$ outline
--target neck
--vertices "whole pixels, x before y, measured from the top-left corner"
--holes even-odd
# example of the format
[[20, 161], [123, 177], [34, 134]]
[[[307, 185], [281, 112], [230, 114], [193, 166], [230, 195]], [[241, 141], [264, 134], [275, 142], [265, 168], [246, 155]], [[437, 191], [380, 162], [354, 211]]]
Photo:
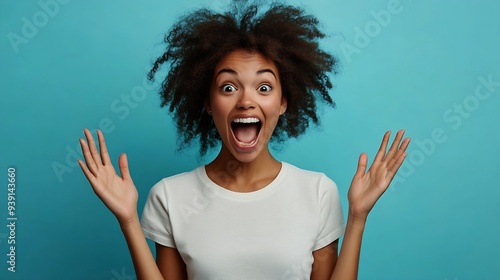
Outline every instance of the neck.
[[213, 161], [206, 166], [206, 170], [209, 178], [217, 184], [227, 189], [238, 192], [249, 192], [258, 190], [268, 185], [278, 174], [281, 169], [281, 163], [272, 156], [267, 148], [260, 153], [252, 162], [241, 162], [236, 159], [224, 145], [223, 146], [219, 154]]

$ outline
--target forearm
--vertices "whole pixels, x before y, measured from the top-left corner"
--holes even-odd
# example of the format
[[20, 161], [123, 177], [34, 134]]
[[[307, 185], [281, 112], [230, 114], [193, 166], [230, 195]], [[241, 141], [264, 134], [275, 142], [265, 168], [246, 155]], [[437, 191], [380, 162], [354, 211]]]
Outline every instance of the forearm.
[[151, 280], [164, 280], [156, 264], [155, 260], [147, 243], [141, 228], [137, 213], [131, 222], [124, 224], [120, 224], [121, 229], [127, 242], [134, 266], [136, 274], [138, 280], [144, 279]]
[[331, 280], [352, 280], [357, 279], [362, 238], [366, 220], [358, 218], [355, 218], [349, 215], [346, 226], [346, 228], [340, 252]]

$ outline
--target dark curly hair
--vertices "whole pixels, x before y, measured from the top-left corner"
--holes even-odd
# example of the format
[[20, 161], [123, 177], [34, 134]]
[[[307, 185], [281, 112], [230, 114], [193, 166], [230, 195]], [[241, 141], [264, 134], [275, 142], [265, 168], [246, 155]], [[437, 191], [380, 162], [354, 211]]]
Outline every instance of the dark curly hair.
[[271, 3], [266, 11], [260, 12], [261, 5], [241, 0], [232, 2], [227, 12], [219, 13], [206, 8], [200, 9], [183, 16], [174, 24], [163, 40], [167, 45], [165, 52], [157, 58], [147, 77], [152, 81], [162, 64], [170, 65], [169, 71], [161, 85], [160, 94], [162, 99], [161, 107], [169, 106], [169, 110], [173, 115], [179, 136], [180, 149], [186, 146], [199, 137], [201, 155], [205, 154], [209, 148], [216, 146], [220, 137], [210, 116], [204, 110], [204, 105], [209, 95], [215, 66], [228, 53], [238, 49], [260, 53], [275, 63], [278, 69], [282, 87], [282, 94], [287, 100], [287, 112], [280, 117], [271, 139], [280, 143], [288, 137], [294, 138], [304, 133], [311, 122], [315, 124], [319, 123], [316, 111], [318, 100], [335, 107], [334, 103], [328, 92], [333, 87], [328, 74], [336, 73], [337, 59], [319, 48], [318, 40], [326, 36], [319, 29], [319, 22], [317, 18], [305, 12], [302, 8], [278, 3]]

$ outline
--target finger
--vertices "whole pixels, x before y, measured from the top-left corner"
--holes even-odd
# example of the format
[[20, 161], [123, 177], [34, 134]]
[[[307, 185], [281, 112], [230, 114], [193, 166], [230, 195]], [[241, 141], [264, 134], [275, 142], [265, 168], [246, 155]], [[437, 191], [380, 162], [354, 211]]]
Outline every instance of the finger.
[[395, 139], [394, 139], [392, 144], [384, 159], [385, 160], [388, 162], [392, 159], [395, 153], [397, 152], [398, 148], [400, 145], [401, 140], [405, 132], [404, 130], [400, 130], [396, 135]]
[[387, 164], [387, 166], [388, 170], [392, 169], [393, 165], [396, 164], [401, 154], [405, 153], [406, 150], [409, 145], [411, 139], [410, 138], [406, 138], [402, 141], [401, 145], [395, 154]]
[[109, 155], [106, 145], [103, 133], [99, 130], [97, 132], [98, 134], [99, 148], [102, 161], [103, 165], [111, 165], [111, 161]]
[[92, 156], [90, 152], [87, 144], [85, 140], [83, 139], [79, 139], [82, 150], [83, 155], [87, 166], [90, 171], [91, 172], [95, 175], [97, 171], [97, 167]]
[[385, 155], [386, 151], [386, 149], [389, 137], [390, 137], [391, 131], [387, 131], [384, 135], [379, 149], [374, 160], [374, 162], [382, 161]]
[[128, 162], [126, 154], [122, 154], [119, 158], [119, 166], [121, 175], [124, 180], [130, 180], [131, 178], [129, 170]]
[[399, 148], [398, 152], [403, 153], [404, 153], [409, 145], [409, 144], [411, 140], [411, 139], [407, 137], [408, 138], [405, 138], [402, 142], [401, 146]]
[[404, 153], [400, 155], [399, 155], [394, 165], [389, 169], [388, 173], [389, 181], [393, 178], [402, 164], [407, 155], [408, 154]]
[[359, 158], [358, 163], [357, 172], [356, 170], [355, 177], [363, 176], [366, 172], [367, 161], [368, 161], [367, 155], [366, 153], [362, 153]]
[[82, 160], [78, 160], [78, 163], [83, 172], [87, 179], [91, 184], [95, 177]]
[[100, 189], [100, 185], [97, 183], [96, 182], [96, 178], [92, 172], [90, 171], [82, 160], [78, 160], [78, 164], [79, 164], [82, 170], [90, 184], [94, 192], [97, 194], [100, 192], [99, 187]]
[[[403, 154], [406, 154], [405, 151], [408, 146], [410, 140], [411, 139], [407, 138], [403, 140], [403, 141], [400, 148], [389, 161], [386, 166], [387, 167], [387, 171], [390, 177], [392, 178], [395, 174], [401, 165], [404, 158]], [[403, 156], [403, 158], [400, 157]]]
[[97, 168], [101, 165], [102, 165], [102, 161], [101, 160], [100, 155], [97, 149], [96, 144], [91, 133], [88, 129], [84, 129], [84, 132], [87, 139], [89, 150], [90, 148], [90, 153], [94, 161]]

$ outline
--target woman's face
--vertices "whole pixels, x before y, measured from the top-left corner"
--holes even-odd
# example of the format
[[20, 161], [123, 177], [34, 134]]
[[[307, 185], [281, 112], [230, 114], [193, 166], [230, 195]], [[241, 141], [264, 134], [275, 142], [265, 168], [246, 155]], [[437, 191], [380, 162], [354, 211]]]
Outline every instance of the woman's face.
[[237, 50], [228, 54], [216, 65], [208, 102], [206, 104], [206, 110], [212, 115], [216, 127], [225, 146], [239, 162], [251, 162], [264, 150], [268, 149], [268, 142], [276, 126], [280, 115], [286, 111], [286, 100], [282, 95], [278, 70], [275, 64], [259, 53], [242, 50]]

